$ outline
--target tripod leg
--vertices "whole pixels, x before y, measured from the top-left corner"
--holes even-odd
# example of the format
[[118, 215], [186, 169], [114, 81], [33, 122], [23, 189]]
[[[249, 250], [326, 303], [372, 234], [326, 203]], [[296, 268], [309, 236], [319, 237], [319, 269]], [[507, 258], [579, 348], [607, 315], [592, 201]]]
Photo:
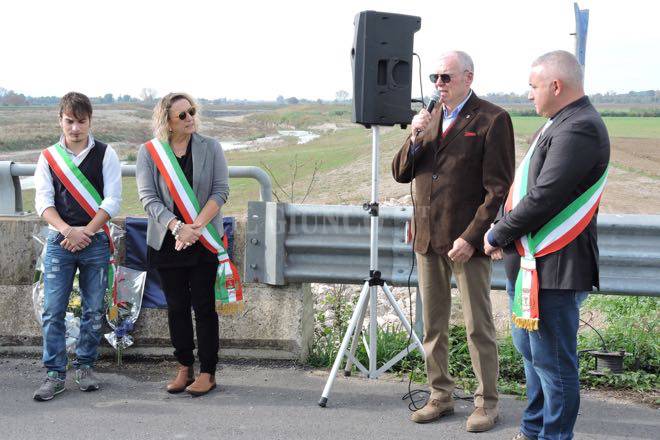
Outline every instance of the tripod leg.
[[411, 333], [413, 340], [424, 357], [425, 359], [425, 354], [423, 346], [416, 332], [412, 331], [411, 326], [400, 307], [398, 305], [393, 295], [390, 290], [388, 285], [385, 282], [382, 287], [390, 303], [397, 314], [400, 320], [409, 334]]
[[[367, 304], [366, 301], [360, 313], [360, 317], [357, 325], [353, 334], [353, 337], [351, 342], [350, 353], [351, 356], [354, 356], [357, 348], [359, 344], [359, 337], [362, 331], [363, 323], [366, 314]], [[347, 359], [344, 370], [344, 376], [351, 376], [352, 361], [350, 356]]]
[[336, 357], [331, 371], [322, 394], [322, 396], [318, 403], [320, 407], [325, 407], [328, 399], [328, 396], [333, 384], [340, 366], [341, 361], [345, 354], [348, 344], [355, 329], [358, 318], [360, 314], [360, 310], [365, 306], [365, 302], [369, 296], [369, 286], [367, 282], [363, 288], [359, 298], [358, 302], [350, 320], [340, 348]]
[[377, 378], [376, 374], [377, 366], [377, 331], [378, 327], [377, 316], [378, 294], [378, 286], [374, 285], [369, 288], [370, 294], [370, 304], [369, 339], [369, 349], [370, 353], [369, 358], [369, 378], [373, 379]]

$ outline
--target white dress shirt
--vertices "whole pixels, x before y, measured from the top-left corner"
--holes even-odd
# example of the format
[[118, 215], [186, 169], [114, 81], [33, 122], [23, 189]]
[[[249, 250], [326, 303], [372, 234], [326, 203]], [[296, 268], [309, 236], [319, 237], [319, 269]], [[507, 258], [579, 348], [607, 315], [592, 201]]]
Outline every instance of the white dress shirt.
[[[112, 147], [108, 145], [104, 156], [102, 165], [103, 181], [103, 199], [100, 206], [111, 218], [119, 214], [120, 210], [122, 185], [121, 166], [118, 156]], [[49, 165], [42, 152], [39, 158], [35, 172], [35, 209], [40, 217], [48, 207], [55, 207], [54, 200], [54, 191], [53, 180]], [[60, 139], [60, 143], [64, 148], [69, 157], [76, 166], [78, 167], [95, 145], [94, 136], [90, 133], [88, 137], [88, 146], [78, 154], [74, 154], [66, 145], [64, 135]], [[50, 229], [55, 229], [51, 225]]]

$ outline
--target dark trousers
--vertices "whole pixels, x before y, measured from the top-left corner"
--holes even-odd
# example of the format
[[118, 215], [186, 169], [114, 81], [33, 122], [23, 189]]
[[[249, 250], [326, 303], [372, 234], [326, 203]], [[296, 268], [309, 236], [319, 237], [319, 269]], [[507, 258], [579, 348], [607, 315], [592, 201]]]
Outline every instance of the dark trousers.
[[218, 316], [215, 308], [214, 285], [218, 264], [201, 263], [193, 267], [165, 268], [158, 270], [160, 276], [168, 307], [168, 322], [171, 339], [174, 349], [174, 354], [179, 363], [186, 366], [192, 366], [194, 362], [193, 350], [195, 349], [191, 311], [191, 306], [195, 313], [195, 327], [198, 344], [198, 355], [200, 363], [200, 372], [214, 374], [218, 360], [219, 339], [218, 324]]

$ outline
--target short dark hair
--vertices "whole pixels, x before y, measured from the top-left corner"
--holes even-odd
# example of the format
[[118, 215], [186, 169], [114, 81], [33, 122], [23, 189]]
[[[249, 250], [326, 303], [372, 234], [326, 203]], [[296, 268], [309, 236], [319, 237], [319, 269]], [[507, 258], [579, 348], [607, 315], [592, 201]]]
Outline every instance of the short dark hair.
[[85, 117], [91, 118], [92, 114], [92, 106], [88, 97], [82, 93], [76, 92], [69, 92], [60, 99], [59, 116], [62, 117], [64, 113], [75, 116], [77, 118], [81, 119]]

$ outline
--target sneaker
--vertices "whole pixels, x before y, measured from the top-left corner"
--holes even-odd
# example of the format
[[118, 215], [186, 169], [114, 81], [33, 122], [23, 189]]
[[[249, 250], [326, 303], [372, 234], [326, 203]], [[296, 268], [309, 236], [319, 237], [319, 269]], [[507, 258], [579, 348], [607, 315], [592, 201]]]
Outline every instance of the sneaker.
[[34, 400], [41, 401], [48, 401], [52, 399], [56, 395], [62, 393], [65, 389], [65, 380], [61, 378], [57, 371], [49, 371], [46, 378], [40, 388], [35, 392], [33, 396]]
[[93, 368], [89, 367], [82, 367], [75, 370], [75, 382], [78, 384], [81, 391], [94, 391], [100, 389], [99, 382], [94, 373]]

